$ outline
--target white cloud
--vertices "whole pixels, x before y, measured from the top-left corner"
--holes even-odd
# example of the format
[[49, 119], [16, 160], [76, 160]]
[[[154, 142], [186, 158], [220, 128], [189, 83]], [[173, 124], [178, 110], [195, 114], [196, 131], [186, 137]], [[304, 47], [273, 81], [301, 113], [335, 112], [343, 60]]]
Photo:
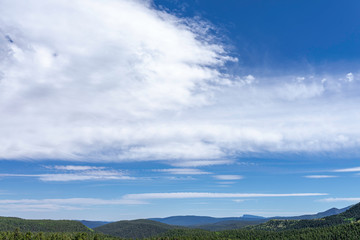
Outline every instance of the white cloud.
[[175, 181], [189, 181], [196, 180], [196, 178], [190, 176], [182, 177], [168, 176], [170, 177], [166, 177], [164, 178], [170, 180]]
[[118, 172], [112, 171], [88, 171], [90, 172], [86, 172], [77, 174], [47, 174], [37, 175], [41, 181], [60, 181], [64, 182], [69, 181], [75, 181], [96, 180], [132, 180], [136, 179], [136, 178], [124, 175], [124, 174]]
[[0, 177], [33, 177], [37, 178], [42, 181], [47, 182], [55, 181], [60, 182], [76, 181], [97, 180], [134, 180], [137, 178], [124, 175], [124, 174], [112, 171], [95, 171], [91, 172], [78, 173], [70, 174], [72, 173], [54, 174], [0, 174]]
[[171, 169], [157, 169], [152, 171], [158, 172], [162, 172], [171, 174], [182, 175], [197, 175], [210, 174], [210, 172], [207, 172], [202, 170], [190, 168], [175, 168]]
[[175, 161], [171, 163], [172, 166], [181, 167], [199, 167], [203, 166], [220, 165], [226, 165], [233, 164], [234, 162], [234, 160], [184, 160], [180, 161]]
[[[161, 153], [168, 154], [169, 150], [155, 146], [146, 146], [149, 137], [132, 136], [143, 129], [131, 122], [152, 120], [169, 111], [175, 111], [209, 104], [212, 89], [216, 89], [216, 85], [229, 84], [229, 80], [217, 68], [234, 59], [226, 55], [223, 45], [210, 43], [200, 25], [179, 19], [166, 13], [154, 10], [140, 1], [115, 0], [97, 1], [51, 1], [45, 3], [35, 0], [26, 3], [6, 0], [0, 3], [0, 24], [2, 43], [1, 59], [2, 78], [0, 89], [0, 114], [7, 117], [1, 119], [1, 126], [6, 126], [0, 140], [0, 153], [3, 158], [17, 158], [21, 157], [40, 158], [80, 159], [98, 152], [101, 158], [107, 158], [104, 149], [114, 150], [118, 153], [108, 158], [136, 158], [141, 155], [158, 157]], [[174, 158], [198, 157], [187, 153], [188, 146], [184, 146], [184, 156], [179, 151]], [[144, 130], [158, 132], [156, 128]], [[198, 156], [206, 159], [208, 154]], [[12, 39], [11, 43], [5, 36]], [[208, 151], [209, 147], [202, 145]], [[191, 23], [191, 28], [186, 22]]]
[[360, 198], [327, 198], [323, 199], [321, 199], [318, 201], [325, 202], [360, 202]]
[[65, 170], [65, 173], [57, 173], [35, 174], [0, 174], [0, 177], [33, 177], [45, 182], [49, 182], [53, 181], [58, 182], [79, 181], [94, 180], [134, 180], [137, 178], [129, 176], [123, 172], [114, 170], [101, 170], [106, 168], [103, 167], [79, 166], [67, 165], [69, 166], [62, 166], [46, 167], [51, 168], [58, 170]]
[[35, 211], [47, 211], [70, 210], [78, 210], [86, 208], [90, 206], [113, 205], [131, 205], [146, 204], [145, 202], [137, 200], [115, 199], [109, 200], [105, 199], [89, 198], [67, 198], [63, 199], [22, 199], [18, 200], [6, 199], [0, 199], [0, 209], [3, 211], [13, 211], [18, 212]]
[[104, 167], [87, 166], [81, 166], [69, 165], [61, 166], [63, 165], [59, 165], [57, 166], [50, 167], [52, 166], [48, 167], [51, 168], [59, 170], [76, 171], [95, 170], [100, 170], [106, 168]]
[[154, 199], [176, 199], [199, 198], [240, 198], [261, 197], [303, 197], [318, 196], [329, 195], [325, 193], [291, 193], [279, 194], [257, 193], [220, 193], [198, 192], [174, 192], [172, 193], [150, 193], [132, 194], [128, 194], [123, 197], [123, 199], [133, 199], [137, 200]]
[[218, 182], [219, 186], [225, 187], [229, 187], [231, 185], [237, 183], [233, 181], [220, 181], [222, 182]]
[[360, 167], [355, 167], [351, 168], [339, 169], [332, 171], [335, 172], [360, 172]]
[[[63, 0], [41, 1], [1, 0], [0, 5], [0, 133], [0, 159], [51, 159], [101, 162], [108, 161], [161, 161], [177, 167], [197, 167], [209, 165], [229, 164], [234, 161], [222, 159], [235, 159], [245, 153], [300, 152], [336, 151], [356, 149], [360, 146], [360, 136], [358, 106], [360, 100], [358, 95], [359, 85], [355, 80], [350, 88], [335, 75], [307, 77], [300, 75], [270, 77], [262, 76], [258, 77], [249, 73], [242, 77], [226, 74], [227, 61], [237, 61], [226, 53], [226, 47], [205, 31], [209, 25], [188, 19], [181, 19], [154, 9], [142, 1], [118, 0]], [[349, 81], [356, 74], [346, 76]]]
[[243, 179], [243, 176], [237, 175], [217, 175], [213, 176], [213, 177], [219, 180], [238, 180]]
[[351, 72], [346, 75], [346, 80], [349, 82], [353, 82], [354, 78], [353, 72], [352, 74]]
[[319, 83], [315, 83], [307, 84], [300, 82], [296, 83], [287, 83], [282, 86], [280, 85], [277, 90], [277, 93], [280, 98], [291, 101], [301, 99], [310, 99], [312, 98], [321, 96], [325, 90], [323, 85]]
[[330, 175], [308, 175], [303, 177], [307, 178], [318, 179], [331, 178], [335, 178], [338, 176]]

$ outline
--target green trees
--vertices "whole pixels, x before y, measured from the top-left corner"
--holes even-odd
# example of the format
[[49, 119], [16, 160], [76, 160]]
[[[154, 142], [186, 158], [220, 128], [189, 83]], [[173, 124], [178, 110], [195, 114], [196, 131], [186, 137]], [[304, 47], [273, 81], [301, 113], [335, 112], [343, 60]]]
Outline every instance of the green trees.
[[85, 232], [72, 233], [68, 232], [46, 232], [48, 233], [40, 232], [23, 232], [18, 228], [14, 229], [16, 230], [10, 231], [4, 231], [0, 232], [0, 240], [119, 240], [122, 238], [118, 238], [104, 235]]
[[64, 220], [28, 220], [19, 218], [9, 217], [0, 217], [0, 231], [12, 231], [18, 228], [20, 231], [43, 232], [90, 232], [91, 230], [78, 221]]
[[25, 220], [17, 218], [0, 218], [0, 240], [120, 240], [120, 237], [129, 238], [140, 238], [147, 237], [152, 240], [233, 240], [237, 239], [248, 240], [305, 240], [309, 239], [320, 240], [356, 240], [360, 239], [360, 204], [357, 204], [345, 212], [340, 214], [315, 220], [273, 220], [255, 227], [250, 227], [246, 229], [242, 229], [218, 231], [210, 231], [198, 229], [180, 228], [148, 220], [122, 221], [105, 225], [94, 229], [100, 232], [92, 231], [84, 226], [80, 222], [70, 221], [30, 220]]
[[356, 240], [360, 239], [360, 222], [357, 223], [345, 224], [329, 227], [309, 228], [294, 230], [276, 231], [254, 230], [244, 229], [213, 232], [195, 229], [189, 229], [173, 230], [165, 234], [158, 238], [152, 238], [155, 239], [177, 239], [181, 240], [184, 239], [212, 240], [225, 239], [258, 240], [277, 240], [281, 239], [294, 240], [306, 240], [310, 239], [319, 240], [337, 240], [341, 239], [348, 240]]
[[[308, 228], [303, 229], [279, 231], [269, 231], [249, 229], [229, 230], [216, 232], [197, 229], [174, 229], [155, 237], [149, 238], [147, 239], [156, 240], [220, 240], [238, 239], [245, 240], [278, 240], [282, 239], [293, 240], [306, 240], [310, 239], [319, 240], [356, 240], [360, 239], [360, 221], [358, 222], [338, 225], [330, 227]], [[52, 233], [48, 232], [23, 232], [18, 229], [11, 231], [6, 231], [0, 232], [0, 240], [121, 240], [122, 238], [89, 232], [79, 232], [75, 233], [63, 232]]]

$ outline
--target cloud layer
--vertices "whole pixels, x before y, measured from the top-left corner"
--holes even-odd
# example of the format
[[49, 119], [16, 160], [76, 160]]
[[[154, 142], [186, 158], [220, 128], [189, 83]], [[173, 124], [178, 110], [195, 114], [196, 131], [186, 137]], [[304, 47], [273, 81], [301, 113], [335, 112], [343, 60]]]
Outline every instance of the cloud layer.
[[306, 151], [304, 152], [335, 151], [357, 148], [360, 144], [360, 136], [358, 106], [358, 73], [347, 72], [342, 75], [258, 77], [252, 75], [238, 76], [226, 73], [227, 62], [237, 61], [230, 56], [221, 40], [206, 31], [212, 27], [205, 23], [175, 17], [168, 13], [153, 9], [146, 1], [108, 0], [103, 1], [87, 0], [64, 1], [56, 0], [47, 1], [31, 0], [25, 3], [19, 0], [5, 0], [0, 2], [0, 117], [0, 159], [58, 159], [88, 161], [144, 161], [155, 160], [167, 162], [171, 165], [183, 168], [232, 163], [234, 158], [244, 153]]
[[0, 177], [26, 177], [37, 178], [41, 181], [46, 182], [63, 182], [76, 181], [111, 180], [134, 180], [137, 178], [128, 176], [125, 172], [108, 169], [104, 167], [85, 166], [81, 166], [65, 165], [67, 166], [62, 166], [46, 167], [48, 168], [58, 170], [57, 172], [48, 173], [44, 174], [16, 174], [0, 173]]
[[6, 200], [0, 200], [0, 210], [3, 211], [21, 212], [25, 211], [47, 211], [70, 210], [78, 210], [86, 208], [93, 206], [110, 205], [128, 205], [145, 204], [141, 201], [131, 200], [115, 199], [111, 200], [94, 198], [67, 198], [65, 199], [34, 199]]
[[[310, 197], [328, 195], [325, 193], [301, 193], [271, 194], [255, 193], [257, 194], [249, 193], [218, 193], [196, 192], [178, 192], [176, 193], [152, 193], [128, 194], [118, 199], [81, 198], [44, 199], [4, 199], [0, 200], [0, 210], [3, 211], [22, 212], [31, 211], [48, 211], [71, 210], [80, 210], [95, 206], [122, 205], [130, 205], [149, 204], [146, 200], [157, 199], [189, 199], [206, 198], [210, 199], [223, 198], [232, 198], [277, 197]], [[240, 202], [243, 200], [235, 199], [233, 201]]]
[[326, 193], [282, 193], [278, 194], [260, 193], [220, 193], [198, 192], [176, 192], [172, 193], [151, 193], [129, 194], [125, 195], [122, 199], [144, 200], [149, 199], [175, 199], [198, 198], [241, 198], [262, 197], [303, 197], [318, 196], [329, 195]]

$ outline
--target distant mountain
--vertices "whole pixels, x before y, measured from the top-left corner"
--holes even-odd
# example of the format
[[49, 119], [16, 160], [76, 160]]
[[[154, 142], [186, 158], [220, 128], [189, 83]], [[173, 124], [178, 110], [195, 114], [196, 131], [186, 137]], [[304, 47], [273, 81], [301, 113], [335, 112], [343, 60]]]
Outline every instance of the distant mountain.
[[294, 216], [286, 217], [277, 217], [265, 218], [260, 216], [250, 215], [246, 214], [241, 217], [235, 217], [217, 218], [205, 216], [175, 216], [164, 218], [151, 218], [150, 220], [156, 221], [167, 224], [172, 225], [182, 226], [207, 230], [215, 231], [237, 229], [243, 228], [249, 226], [261, 224], [273, 219], [284, 220], [293, 220], [316, 219], [338, 214], [344, 212], [350, 208], [351, 206], [340, 209], [334, 208], [315, 214], [309, 215]]
[[170, 225], [185, 226], [195, 226], [200, 225], [211, 224], [224, 221], [251, 221], [255, 220], [264, 219], [263, 217], [251, 215], [245, 215], [242, 217], [233, 217], [219, 218], [204, 216], [195, 216], [189, 215], [191, 216], [175, 216], [163, 218], [154, 218], [148, 219], [155, 221], [168, 224]]
[[249, 218], [249, 220], [252, 219], [265, 219], [265, 217], [253, 215], [247, 214], [245, 214], [240, 218], [248, 220]]
[[92, 229], [106, 224], [110, 223], [112, 222], [100, 221], [93, 221], [83, 220], [79, 220], [79, 222], [80, 222], [87, 227]]
[[144, 238], [149, 238], [166, 232], [173, 229], [177, 228], [177, 227], [154, 221], [145, 219], [139, 219], [141, 220], [126, 221], [122, 221], [114, 222], [103, 225], [99, 227], [94, 228], [95, 231], [98, 232], [109, 235], [124, 238], [131, 238], [135, 239]]
[[200, 229], [212, 231], [218, 231], [227, 230], [240, 229], [248, 226], [257, 225], [265, 222], [269, 220], [267, 219], [255, 219], [253, 220], [236, 220], [222, 221], [210, 224], [199, 225], [191, 226], [189, 227]]
[[[310, 228], [325, 227], [329, 227], [349, 223], [353, 223], [360, 220], [360, 202], [359, 204], [354, 205], [344, 212], [339, 214], [325, 217], [324, 218], [307, 220], [304, 219], [300, 220], [271, 220], [259, 225], [251, 227], [250, 228], [258, 230], [284, 230], [297, 229]], [[334, 211], [329, 211], [332, 212]]]
[[30, 220], [12, 217], [0, 217], [0, 231], [12, 231], [18, 228], [22, 231], [41, 232], [91, 232], [91, 229], [90, 229], [81, 223], [77, 221], [69, 220]]
[[260, 218], [260, 219], [256, 216], [251, 220], [252, 215], [248, 215], [244, 215], [243, 218], [245, 218], [245, 216], [249, 220], [240, 220], [223, 221], [217, 222], [212, 224], [198, 225], [193, 226], [193, 227], [206, 230], [215, 231], [228, 230], [244, 228], [244, 227], [256, 225], [267, 222], [268, 221], [272, 219], [285, 220], [307, 220], [323, 218], [329, 216], [339, 214], [344, 212], [350, 208], [351, 206], [342, 209], [332, 208], [326, 211], [317, 213], [317, 214], [308, 215], [304, 215], [291, 217], [280, 217], [264, 218]]
[[332, 240], [360, 240], [360, 222], [354, 222], [356, 223], [343, 224], [334, 226], [317, 228], [306, 228], [294, 230], [282, 231], [259, 231], [251, 229], [241, 229], [221, 231], [209, 231], [198, 229], [179, 229], [171, 230], [155, 239], [170, 239], [185, 240], [194, 239], [198, 240], [221, 239], [230, 239], [253, 240], [257, 239], [260, 240], [313, 240], [321, 240], [325, 239]]
[[332, 208], [327, 210], [323, 212], [320, 212], [316, 214], [303, 215], [299, 216], [287, 217], [272, 217], [269, 219], [281, 219], [286, 220], [284, 219], [293, 220], [298, 220], [309, 219], [307, 220], [313, 219], [317, 219], [326, 217], [342, 213], [351, 208], [353, 205], [340, 209], [336, 208]]

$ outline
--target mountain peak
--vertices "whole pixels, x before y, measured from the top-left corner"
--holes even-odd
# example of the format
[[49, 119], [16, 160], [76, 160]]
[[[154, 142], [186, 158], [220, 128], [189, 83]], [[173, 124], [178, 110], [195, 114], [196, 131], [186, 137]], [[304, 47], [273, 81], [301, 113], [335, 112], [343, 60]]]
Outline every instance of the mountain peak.
[[244, 214], [242, 217], [242, 218], [251, 219], [264, 219], [264, 217], [260, 216], [252, 215], [248, 214]]

